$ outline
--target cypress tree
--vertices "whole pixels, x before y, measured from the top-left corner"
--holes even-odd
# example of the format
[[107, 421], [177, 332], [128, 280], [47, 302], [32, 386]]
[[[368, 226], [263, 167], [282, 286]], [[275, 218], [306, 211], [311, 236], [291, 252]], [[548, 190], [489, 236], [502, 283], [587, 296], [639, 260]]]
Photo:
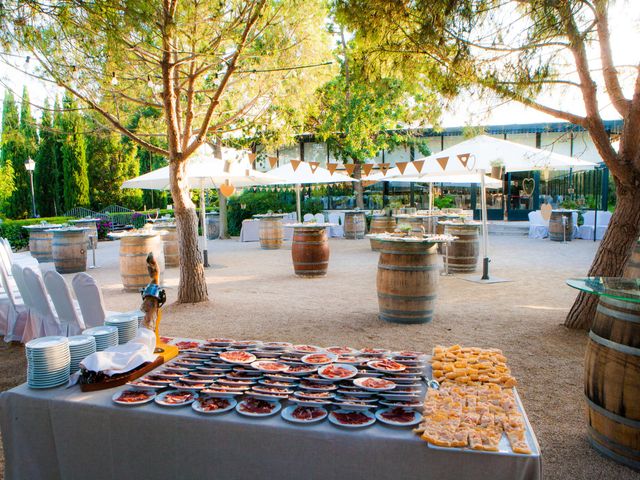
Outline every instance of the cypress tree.
[[58, 182], [58, 177], [56, 157], [56, 140], [52, 131], [53, 123], [53, 115], [49, 108], [49, 102], [47, 98], [44, 105], [45, 108], [42, 117], [40, 131], [40, 141], [36, 158], [36, 168], [34, 174], [34, 180], [36, 191], [36, 202], [38, 213], [42, 216], [56, 216], [61, 209], [57, 202]]
[[7, 89], [4, 95], [3, 103], [2, 130], [0, 138], [0, 208], [3, 213], [7, 213], [8, 204], [7, 203], [14, 189], [13, 157], [16, 155], [16, 138], [18, 134], [19, 120], [18, 113], [13, 94]]
[[64, 179], [63, 190], [65, 212], [75, 207], [89, 207], [89, 190], [88, 171], [86, 155], [86, 146], [83, 128], [83, 120], [76, 110], [76, 103], [69, 93], [65, 93], [63, 101], [62, 127], [63, 133], [62, 155]]
[[53, 180], [55, 183], [55, 204], [58, 209], [58, 213], [61, 215], [65, 213], [64, 194], [64, 172], [62, 151], [63, 137], [63, 121], [61, 105], [60, 106], [59, 98], [56, 96], [54, 103], [53, 128], [53, 151], [55, 170], [55, 176]]

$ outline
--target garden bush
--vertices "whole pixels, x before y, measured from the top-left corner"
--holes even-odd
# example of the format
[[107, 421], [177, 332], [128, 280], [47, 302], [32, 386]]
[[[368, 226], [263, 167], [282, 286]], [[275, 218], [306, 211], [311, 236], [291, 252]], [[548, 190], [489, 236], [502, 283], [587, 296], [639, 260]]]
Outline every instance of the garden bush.
[[24, 226], [38, 224], [44, 222], [55, 224], [63, 224], [74, 218], [70, 217], [49, 217], [47, 218], [36, 218], [20, 220], [5, 220], [0, 223], [0, 236], [8, 239], [9, 242], [13, 250], [20, 250], [27, 247], [29, 240], [29, 231], [23, 228]]
[[243, 220], [250, 218], [254, 215], [267, 213], [270, 211], [275, 213], [295, 211], [295, 192], [285, 192], [257, 191], [245, 190], [240, 195], [232, 197], [228, 200], [227, 208], [228, 222], [228, 231], [231, 236], [239, 236]]

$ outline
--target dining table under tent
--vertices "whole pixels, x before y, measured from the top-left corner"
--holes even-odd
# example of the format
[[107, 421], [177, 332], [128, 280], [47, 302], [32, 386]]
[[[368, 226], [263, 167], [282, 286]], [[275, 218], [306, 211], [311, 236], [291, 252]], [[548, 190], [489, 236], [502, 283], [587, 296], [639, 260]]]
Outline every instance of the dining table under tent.
[[[187, 179], [191, 189], [196, 188], [200, 190], [200, 216], [202, 228], [202, 249], [204, 267], [208, 266], [207, 230], [205, 212], [205, 189], [220, 188], [223, 194], [227, 196], [231, 195], [235, 189], [260, 185], [273, 185], [283, 183], [282, 179], [271, 174], [258, 171], [252, 168], [248, 152], [231, 148], [222, 147], [222, 158], [216, 157], [213, 149], [209, 144], [204, 144], [189, 158], [186, 169]], [[170, 190], [170, 174], [169, 165], [152, 171], [124, 182], [120, 188], [162, 190]]]
[[347, 175], [340, 173], [332, 172], [325, 168], [318, 166], [317, 163], [305, 162], [298, 160], [291, 160], [291, 162], [266, 172], [270, 175], [282, 179], [278, 184], [294, 185], [296, 193], [296, 208], [298, 221], [302, 223], [301, 206], [301, 186], [313, 184], [325, 184], [351, 182], [356, 182], [357, 180]]
[[[554, 152], [483, 135], [479, 135], [436, 153], [416, 160], [421, 168], [418, 176], [405, 170], [404, 174], [395, 171], [390, 176], [388, 171], [384, 178], [391, 181], [400, 181], [401, 177], [411, 177], [411, 181], [430, 181], [440, 175], [477, 175], [481, 188], [481, 199], [482, 245], [483, 265], [481, 281], [490, 281], [489, 272], [486, 190], [487, 186], [487, 175], [496, 164], [500, 164], [505, 173], [538, 170], [560, 170], [572, 168], [595, 169], [594, 163]], [[372, 176], [363, 180], [373, 180]]]

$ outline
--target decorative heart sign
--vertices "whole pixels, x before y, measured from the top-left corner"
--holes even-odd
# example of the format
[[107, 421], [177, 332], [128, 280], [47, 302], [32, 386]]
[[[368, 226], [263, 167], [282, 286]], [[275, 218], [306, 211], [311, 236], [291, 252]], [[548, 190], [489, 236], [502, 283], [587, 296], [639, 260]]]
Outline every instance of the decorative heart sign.
[[235, 191], [235, 187], [232, 185], [228, 184], [224, 184], [220, 186], [220, 192], [227, 198], [231, 196]]
[[523, 181], [522, 187], [525, 194], [529, 196], [533, 194], [535, 186], [535, 180], [532, 178], [525, 178]]
[[549, 221], [552, 212], [553, 206], [552, 208], [551, 204], [545, 204], [547, 203], [543, 204], [542, 204], [540, 208], [542, 217], [545, 221]]

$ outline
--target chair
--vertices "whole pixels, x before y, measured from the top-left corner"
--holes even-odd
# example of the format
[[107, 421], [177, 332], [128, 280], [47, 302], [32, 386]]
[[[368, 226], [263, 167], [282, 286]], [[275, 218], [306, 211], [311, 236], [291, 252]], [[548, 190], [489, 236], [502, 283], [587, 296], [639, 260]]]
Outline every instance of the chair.
[[336, 225], [331, 227], [329, 232], [331, 237], [344, 237], [344, 213], [333, 212], [328, 214], [328, 222]]
[[305, 222], [309, 222], [314, 220], [315, 218], [313, 214], [309, 213], [308, 213], [303, 216], [303, 221]]
[[101, 291], [94, 278], [84, 272], [75, 275], [72, 281], [72, 286], [80, 307], [84, 324], [86, 328], [103, 325], [107, 316], [122, 313], [116, 312], [106, 311]]
[[[2, 263], [4, 267], [7, 272], [11, 272], [12, 260], [12, 253], [10, 249], [8, 251], [5, 242], [4, 244], [5, 239], [3, 237], [0, 242], [0, 263]], [[11, 275], [11, 273], [8, 274]]]
[[44, 283], [56, 311], [64, 335], [69, 336], [76, 335], [80, 335], [85, 328], [84, 322], [81, 316], [77, 311], [74, 305], [70, 290], [62, 275], [55, 271], [47, 271], [44, 275]]
[[317, 223], [322, 224], [326, 223], [325, 222], [325, 219], [324, 214], [320, 213], [318, 213], [314, 215], [314, 217]]
[[28, 299], [25, 299], [25, 303], [29, 307], [30, 311], [35, 313], [39, 319], [41, 330], [46, 336], [55, 335], [64, 335], [63, 329], [57, 316], [54, 312], [46, 292], [42, 277], [29, 267], [25, 267], [22, 271], [25, 284], [28, 290]]
[[594, 229], [595, 231], [595, 239], [600, 240], [602, 239], [608, 227], [612, 214], [607, 211], [588, 211], [583, 214], [584, 224], [578, 228], [577, 238], [589, 240], [594, 240]]
[[16, 295], [11, 287], [10, 278], [3, 264], [0, 263], [0, 281], [6, 293], [6, 298], [0, 302], [0, 328], [2, 328], [2, 333], [6, 342], [19, 341], [23, 339], [25, 328], [29, 319], [29, 310], [24, 304], [21, 298]]
[[540, 239], [545, 238], [549, 235], [548, 228], [548, 222], [545, 222], [540, 211], [532, 211], [528, 213], [529, 223], [529, 231], [528, 238]]

